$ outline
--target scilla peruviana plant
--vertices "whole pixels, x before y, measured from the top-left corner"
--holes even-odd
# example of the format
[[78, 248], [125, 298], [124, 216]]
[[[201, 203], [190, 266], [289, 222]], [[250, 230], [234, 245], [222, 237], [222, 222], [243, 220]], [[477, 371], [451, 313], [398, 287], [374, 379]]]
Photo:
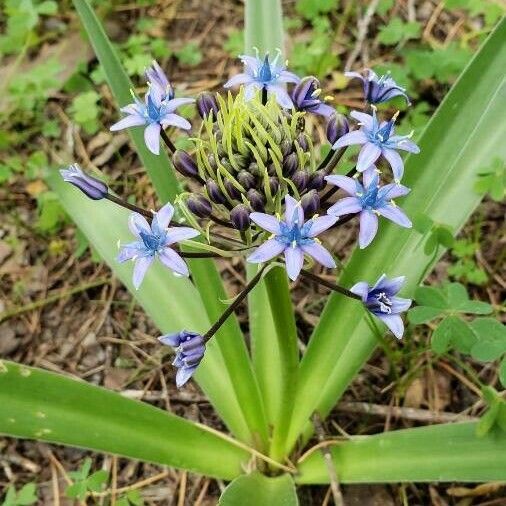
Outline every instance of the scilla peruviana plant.
[[[370, 104], [347, 119], [337, 113], [313, 77], [297, 78], [275, 52], [276, 44], [258, 40], [259, 60], [248, 59], [244, 75], [225, 90], [195, 97], [202, 122], [189, 131], [194, 147], [183, 152], [175, 149], [171, 127], [186, 129], [187, 124], [173, 117], [178, 86], [172, 86], [158, 64], [147, 71], [147, 96], [130, 103], [129, 86], [116, 56], [86, 1], [74, 1], [121, 107], [137, 126], [127, 126], [161, 197], [156, 211], [147, 210], [115, 195], [105, 184], [75, 166], [51, 181], [67, 210], [161, 329], [160, 350], [172, 357], [179, 387], [195, 378], [224, 422], [230, 435], [82, 382], [8, 362], [0, 363], [0, 432], [94, 449], [173, 466], [232, 482], [219, 501], [222, 505], [259, 504], [298, 504], [294, 484], [332, 483], [335, 503], [342, 503], [338, 482], [477, 481], [506, 479], [506, 441], [500, 432], [477, 438], [474, 423], [422, 427], [339, 441], [325, 441], [321, 423], [374, 348], [380, 331], [389, 328], [399, 339], [403, 334], [402, 314], [409, 305], [409, 295], [435, 260], [424, 256], [420, 236], [408, 226], [413, 211], [431, 212], [457, 230], [479, 200], [465, 185], [476, 169], [476, 158], [500, 147], [491, 137], [485, 143], [478, 128], [463, 133], [459, 123], [496, 124], [502, 83], [504, 24], [500, 26], [452, 92], [420, 143], [421, 153], [408, 159], [406, 170], [400, 153], [418, 151], [411, 139], [394, 134], [395, 113], [372, 108], [403, 89], [388, 78], [368, 85]], [[320, 284], [333, 292], [303, 354], [299, 354], [295, 318], [289, 295], [289, 280], [297, 281], [303, 277], [311, 287]], [[281, 24], [278, 1], [246, 1], [246, 40], [255, 40], [255, 31], [275, 37]], [[212, 262], [215, 257], [224, 260], [241, 256], [249, 274], [245, 289], [230, 302]], [[340, 251], [333, 251], [331, 238], [350, 220], [357, 220], [365, 240], [342, 272], [337, 269]], [[248, 299], [250, 348], [246, 345], [234, 313], [239, 304]], [[321, 120], [328, 137], [328, 154], [321, 158], [309, 125]], [[360, 146], [354, 169], [340, 175], [342, 155], [353, 145]], [[313, 263], [340, 275], [339, 284], [313, 272]], [[170, 174], [167, 152], [181, 175], [182, 190]], [[307, 449], [315, 428], [321, 444]], [[412, 189], [399, 208], [390, 201], [405, 195]], [[458, 206], [448, 198], [458, 194]]]

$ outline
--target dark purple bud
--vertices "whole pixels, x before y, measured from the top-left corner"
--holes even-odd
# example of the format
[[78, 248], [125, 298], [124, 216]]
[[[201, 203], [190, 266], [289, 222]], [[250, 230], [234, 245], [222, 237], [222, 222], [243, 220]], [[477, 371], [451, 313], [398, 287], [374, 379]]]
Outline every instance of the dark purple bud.
[[278, 178], [274, 177], [270, 177], [269, 180], [269, 186], [271, 194], [272, 195], [276, 195], [279, 190], [279, 182]]
[[224, 182], [224, 186], [227, 192], [228, 196], [232, 199], [239, 200], [241, 195], [239, 191], [230, 180], [225, 180]]
[[209, 178], [206, 183], [206, 187], [208, 195], [211, 200], [212, 201], [217, 204], [223, 204], [227, 201], [225, 196], [215, 181]]
[[253, 175], [256, 176], [260, 175], [260, 170], [258, 164], [255, 162], [253, 162], [248, 165], [247, 171]]
[[246, 190], [251, 188], [255, 186], [255, 178], [252, 174], [245, 170], [241, 170], [237, 175], [237, 179], [238, 181]]
[[307, 139], [305, 135], [305, 134], [300, 133], [302, 134], [298, 134], [297, 141], [299, 145], [303, 151], [308, 151], [309, 149], [309, 147]]
[[330, 117], [327, 127], [326, 131], [327, 139], [332, 145], [340, 138], [349, 132], [349, 124], [347, 119], [344, 115], [336, 113]]
[[198, 95], [196, 101], [197, 109], [202, 119], [206, 119], [211, 112], [214, 119], [216, 119], [219, 109], [216, 99], [214, 94], [209, 92], [203, 92]]
[[250, 227], [250, 216], [249, 218], [250, 210], [245, 204], [239, 204], [233, 208], [230, 213], [230, 219], [234, 227], [240, 231], [244, 231]]
[[314, 215], [318, 210], [320, 206], [320, 198], [316, 190], [312, 190], [302, 196], [301, 200], [301, 204], [304, 211], [305, 216], [309, 217]]
[[185, 151], [177, 150], [174, 154], [172, 159], [174, 167], [185, 177], [193, 177], [198, 175], [198, 169], [196, 164], [192, 157], [187, 153]]
[[297, 170], [299, 165], [298, 160], [297, 154], [296, 153], [292, 153], [285, 158], [284, 158], [283, 162], [282, 171], [285, 176], [290, 176]]
[[286, 139], [281, 142], [280, 147], [283, 157], [287, 157], [293, 150], [293, 144], [291, 140], [287, 139]]
[[300, 171], [295, 172], [291, 178], [297, 189], [301, 192], [306, 189], [309, 179], [309, 175], [307, 171], [303, 170], [298, 170]]
[[313, 190], [319, 191], [323, 189], [324, 188], [326, 184], [324, 177], [328, 175], [327, 174], [324, 170], [320, 170], [311, 174], [310, 177], [308, 185], [308, 189]]
[[263, 195], [255, 189], [250, 189], [247, 193], [247, 198], [250, 203], [252, 208], [254, 211], [263, 212], [265, 209], [265, 199]]
[[191, 195], [187, 201], [187, 205], [191, 212], [197, 216], [201, 218], [206, 218], [210, 216], [212, 211], [212, 206], [208, 199], [201, 195]]
[[78, 164], [74, 164], [65, 169], [60, 170], [60, 174], [65, 181], [70, 183], [79, 189], [89, 198], [95, 200], [100, 200], [107, 197], [108, 193], [108, 186], [103, 182], [83, 172]]
[[274, 163], [269, 163], [267, 167], [267, 171], [270, 176], [276, 176], [277, 174], [276, 167]]
[[310, 103], [315, 100], [316, 97], [314, 96], [315, 92], [319, 89], [320, 85], [318, 79], [312, 76], [307, 76], [302, 79], [293, 89], [292, 94], [292, 100], [297, 110], [302, 110], [306, 109], [308, 103]]

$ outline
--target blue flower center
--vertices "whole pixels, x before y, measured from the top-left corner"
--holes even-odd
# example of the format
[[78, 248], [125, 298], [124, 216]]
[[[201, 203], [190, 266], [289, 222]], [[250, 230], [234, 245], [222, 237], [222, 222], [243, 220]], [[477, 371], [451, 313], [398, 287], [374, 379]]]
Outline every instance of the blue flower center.
[[374, 185], [369, 186], [366, 191], [360, 198], [361, 205], [365, 209], [375, 209], [378, 205], [378, 186]]
[[308, 236], [312, 223], [310, 220], [301, 226], [296, 222], [290, 227], [286, 223], [282, 222], [280, 223], [281, 235], [276, 236], [276, 240], [288, 246], [293, 246], [293, 247], [311, 244], [314, 242], [314, 239]]
[[387, 124], [377, 130], [375, 134], [375, 140], [379, 142], [380, 143], [386, 143], [389, 139], [393, 126], [395, 122], [394, 120], [389, 120]]
[[148, 119], [152, 122], [158, 122], [160, 121], [161, 113], [161, 107], [157, 107], [153, 101], [150, 95], [148, 95], [147, 100], [146, 114], [147, 118]]
[[258, 79], [260, 81], [263, 83], [267, 83], [271, 81], [272, 79], [272, 74], [270, 65], [268, 57], [268, 55], [266, 55], [263, 63], [259, 70]]
[[153, 234], [148, 234], [144, 232], [140, 232], [140, 236], [146, 248], [153, 254], [157, 252], [163, 245], [163, 239], [161, 236]]
[[371, 310], [371, 311], [375, 311], [384, 314], [392, 314], [392, 306], [393, 302], [387, 295], [385, 292], [380, 292], [375, 294], [371, 294], [367, 304]]

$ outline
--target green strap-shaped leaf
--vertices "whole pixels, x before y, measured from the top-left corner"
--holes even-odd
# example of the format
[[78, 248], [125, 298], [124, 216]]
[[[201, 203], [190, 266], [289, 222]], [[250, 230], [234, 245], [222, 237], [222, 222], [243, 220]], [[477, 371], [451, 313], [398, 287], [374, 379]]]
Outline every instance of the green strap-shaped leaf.
[[267, 477], [255, 471], [251, 474], [240, 476], [229, 484], [220, 498], [219, 506], [295, 506], [299, 505], [293, 480], [291, 476], [287, 474], [275, 477]]
[[[506, 123], [503, 118], [506, 107], [506, 78], [504, 72], [506, 65], [506, 20], [503, 20], [481, 48], [446, 98], [428, 125], [420, 142], [421, 154], [408, 157], [403, 184], [413, 189], [402, 205], [408, 215], [424, 213], [436, 222], [447, 224], [456, 234], [482, 199], [473, 189], [477, 174], [497, 156], [506, 158]], [[365, 319], [363, 310], [357, 302], [338, 295], [331, 295], [301, 363], [298, 394], [289, 437], [289, 447], [293, 445], [313, 412], [317, 409], [323, 414], [327, 414], [373, 351], [377, 342]], [[424, 237], [413, 229], [403, 229], [383, 219], [372, 246], [354, 253], [340, 281], [343, 286], [348, 287], [361, 280], [373, 282], [384, 272], [389, 276], [407, 275], [403, 296], [409, 296], [438, 259], [424, 254]]]
[[272, 55], [279, 49], [283, 52], [283, 40], [284, 36], [282, 10], [280, 0], [245, 0], [245, 50], [247, 54], [251, 54], [257, 47], [261, 55], [268, 52]]
[[[120, 62], [117, 53], [107, 36], [101, 24], [87, 0], [72, 0], [77, 11], [98, 59], [104, 70], [109, 86], [120, 108], [134, 101], [129, 91], [134, 87]], [[143, 132], [143, 127], [128, 129], [139, 156], [151, 179], [158, 195], [162, 202], [173, 201], [179, 192], [179, 184], [172, 170], [170, 162], [164, 150], [162, 148], [159, 156], [153, 154], [145, 147]]]
[[[239, 402], [235, 403], [244, 413], [250, 434], [242, 439], [249, 442], [259, 438], [265, 446], [267, 435], [267, 427], [261, 398], [243, 336], [238, 325], [236, 317], [232, 315], [217, 337], [227, 373], [234, 381], [229, 380]], [[104, 69], [107, 80], [119, 105], [123, 106], [133, 101], [130, 93], [131, 83], [122, 66], [115, 50], [87, 0], [73, 0], [97, 56]], [[152, 155], [146, 147], [143, 138], [142, 128], [129, 129], [140, 157], [148, 172], [162, 202], [173, 201], [181, 189], [165, 152], [162, 148], [159, 156]], [[220, 277], [212, 260], [197, 260], [190, 263], [191, 271], [210, 321], [215, 321], [226, 307], [218, 301], [227, 299]], [[91, 235], [88, 238], [93, 245], [95, 238]]]
[[[506, 433], [497, 430], [482, 437], [475, 436], [476, 423], [454, 423], [402, 430], [371, 436], [364, 436], [337, 444], [331, 448], [334, 463], [339, 480], [343, 483], [352, 483], [447, 482], [451, 481], [466, 482], [474, 482], [500, 480], [506, 480]], [[300, 463], [298, 467], [300, 473], [296, 478], [297, 483], [304, 484], [329, 483], [328, 469], [320, 451], [317, 450]]]
[[[116, 259], [118, 251], [116, 243], [119, 239], [122, 243], [131, 242], [132, 238], [127, 226], [129, 212], [107, 201], [93, 201], [85, 197], [80, 191], [64, 182], [55, 172], [47, 180], [58, 195], [64, 208], [101, 256], [131, 292], [162, 333], [175, 332], [184, 329], [205, 332], [210, 326], [208, 315], [198, 292], [188, 279], [175, 277], [156, 260], [150, 268], [139, 290], [133, 289], [132, 280], [132, 263], [119, 264]], [[232, 382], [225, 365], [218, 340], [213, 339], [208, 344], [204, 359], [197, 371], [196, 377], [200, 385], [217, 411], [233, 434], [244, 441], [248, 441], [251, 436], [236, 397]]]
[[189, 470], [223, 479], [232, 479], [241, 473], [242, 466], [249, 458], [248, 452], [192, 423], [181, 418], [141, 402], [130, 400], [108, 390], [39, 369], [0, 360], [0, 433], [11, 436], [40, 440], [100, 451]]

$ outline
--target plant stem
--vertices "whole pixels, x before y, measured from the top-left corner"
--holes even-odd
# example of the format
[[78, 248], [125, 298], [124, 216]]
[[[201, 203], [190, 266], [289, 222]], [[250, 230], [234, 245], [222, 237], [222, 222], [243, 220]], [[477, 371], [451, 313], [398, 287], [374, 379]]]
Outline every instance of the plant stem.
[[205, 342], [212, 338], [214, 335], [240, 304], [246, 297], [249, 293], [256, 285], [260, 280], [267, 265], [264, 265], [250, 282], [246, 286], [243, 291], [239, 294], [207, 332], [202, 336]]
[[267, 100], [268, 96], [267, 93], [267, 89], [264, 85], [264, 87], [262, 87], [261, 95], [261, 99], [262, 105], [266, 105], [267, 104]]
[[176, 150], [176, 148], [174, 144], [172, 142], [163, 128], [161, 128], [160, 133], [163, 140], [172, 154], [174, 154]]
[[301, 274], [305, 277], [323, 286], [348, 297], [358, 300], [362, 302], [361, 296], [354, 293], [334, 283], [328, 281], [302, 268]]
[[140, 214], [151, 220], [153, 217], [153, 213], [145, 209], [139, 207], [115, 196], [107, 193], [106, 199], [120, 206]]
[[332, 149], [327, 154], [323, 161], [322, 160], [316, 170], [319, 170], [325, 169], [326, 174], [330, 174], [342, 157], [346, 150], [346, 146], [336, 151]]

